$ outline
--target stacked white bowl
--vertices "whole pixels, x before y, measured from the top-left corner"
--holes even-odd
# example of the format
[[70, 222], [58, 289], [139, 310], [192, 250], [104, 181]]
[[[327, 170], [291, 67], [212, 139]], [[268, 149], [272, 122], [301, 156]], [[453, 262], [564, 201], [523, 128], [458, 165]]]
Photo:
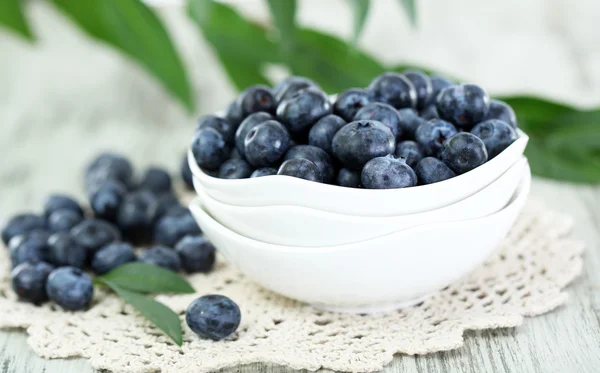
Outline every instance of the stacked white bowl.
[[188, 158], [197, 195], [190, 208], [201, 228], [219, 251], [246, 276], [264, 287], [291, 298], [306, 302], [323, 309], [345, 312], [378, 312], [415, 304], [473, 270], [496, 248], [513, 224], [524, 204], [529, 191], [531, 179], [529, 166], [523, 154], [528, 141], [527, 135], [518, 130], [518, 139], [500, 154], [472, 171], [438, 183], [402, 189], [372, 190], [348, 188], [318, 183], [281, 175], [248, 179], [226, 180], [212, 177], [201, 171], [190, 152]]

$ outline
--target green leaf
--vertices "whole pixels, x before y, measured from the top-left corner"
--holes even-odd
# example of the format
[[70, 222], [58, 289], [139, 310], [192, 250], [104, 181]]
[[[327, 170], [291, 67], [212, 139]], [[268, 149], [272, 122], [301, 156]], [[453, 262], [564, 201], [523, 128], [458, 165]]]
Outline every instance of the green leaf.
[[370, 4], [370, 0], [347, 0], [352, 10], [353, 14], [353, 45], [357, 43], [361, 33], [366, 21], [369, 10]]
[[280, 35], [281, 46], [286, 53], [291, 52], [295, 44], [296, 32], [296, 27], [295, 18], [297, 5], [295, 0], [267, 0], [271, 15]]
[[23, 0], [0, 0], [0, 25], [20, 36], [30, 41], [34, 41], [34, 37], [24, 15], [23, 6]]
[[183, 340], [182, 335], [181, 322], [178, 315], [168, 307], [163, 304], [145, 296], [129, 290], [105, 279], [101, 279], [102, 282], [113, 290], [120, 297], [126, 302], [132, 306], [159, 329], [161, 330], [179, 346], [181, 346]]
[[408, 17], [410, 22], [413, 27], [416, 27], [417, 21], [417, 17], [416, 0], [398, 0], [404, 9]]
[[101, 279], [126, 289], [133, 291], [145, 293], [194, 293], [195, 291], [191, 285], [182, 277], [174, 272], [160, 267], [145, 263], [133, 262], [118, 267], [106, 274], [98, 277]]
[[169, 36], [160, 21], [150, 8], [138, 0], [52, 0], [62, 11], [68, 15], [84, 30], [93, 37], [109, 44], [116, 48], [133, 59], [160, 81], [165, 88], [175, 96], [191, 111], [194, 107], [194, 101], [189, 81], [180, 58], [175, 49]]

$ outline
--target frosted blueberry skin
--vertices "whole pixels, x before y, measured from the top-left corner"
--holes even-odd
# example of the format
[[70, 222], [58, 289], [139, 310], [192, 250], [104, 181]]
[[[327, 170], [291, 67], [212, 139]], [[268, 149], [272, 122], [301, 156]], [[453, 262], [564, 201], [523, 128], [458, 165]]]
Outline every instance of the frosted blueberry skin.
[[432, 83], [430, 79], [426, 74], [421, 71], [417, 70], [407, 70], [402, 75], [406, 77], [410, 81], [414, 87], [416, 91], [417, 97], [417, 109], [421, 109], [425, 107], [430, 100], [431, 95], [433, 94], [433, 90]]
[[356, 114], [360, 109], [373, 101], [371, 94], [368, 90], [359, 88], [351, 88], [337, 95], [333, 110], [336, 115], [348, 122], [352, 121]]
[[219, 132], [225, 140], [229, 145], [233, 145], [236, 130], [237, 126], [231, 123], [227, 119], [212, 115], [206, 115], [199, 118], [197, 123], [196, 130], [197, 131], [204, 128], [212, 128]]
[[369, 120], [373, 120], [381, 122], [387, 127], [388, 127], [396, 139], [402, 138], [402, 130], [399, 123], [401, 119], [399, 113], [395, 108], [388, 104], [377, 102], [366, 105], [358, 111], [354, 118], [354, 121]]
[[435, 104], [430, 104], [427, 106], [419, 112], [419, 116], [425, 120], [428, 120], [440, 118]]
[[83, 220], [83, 216], [76, 212], [70, 209], [60, 209], [53, 212], [48, 216], [47, 221], [47, 226], [49, 231], [53, 233], [58, 232], [68, 232], [72, 228]]
[[294, 95], [297, 92], [312, 87], [320, 89], [318, 85], [313, 81], [309, 79], [304, 77], [294, 76], [290, 76], [282, 81], [274, 87], [273, 91], [276, 100], [278, 104]]
[[[266, 121], [273, 119], [273, 117], [271, 114], [264, 112], [258, 112], [252, 114], [242, 121], [238, 128], [235, 134], [235, 148], [239, 154], [243, 157], [245, 156], [245, 141], [247, 133], [251, 131], [255, 127], [261, 124]], [[232, 156], [231, 158], [237, 158]]]
[[167, 215], [159, 218], [154, 228], [154, 240], [157, 242], [167, 246], [173, 247], [179, 240], [188, 235], [197, 235], [201, 233], [201, 230], [190, 211], [186, 209], [186, 212], [178, 215]]
[[488, 114], [490, 106], [490, 99], [487, 93], [479, 86], [472, 84], [461, 84], [461, 85], [446, 87], [440, 94], [437, 100], [437, 110], [440, 117], [445, 120], [451, 122], [464, 129], [469, 130], [477, 123], [483, 120]]
[[516, 115], [513, 109], [509, 105], [502, 101], [494, 99], [491, 99], [490, 104], [489, 111], [485, 119], [488, 120], [493, 119], [497, 119], [506, 122], [511, 127], [516, 130], [517, 126], [517, 120]]
[[242, 92], [238, 99], [239, 100], [243, 115], [246, 116], [256, 112], [265, 112], [274, 113], [277, 105], [275, 98], [274, 98], [270, 88], [264, 85], [255, 85], [249, 87]]
[[349, 123], [340, 129], [333, 138], [332, 145], [333, 155], [347, 168], [355, 170], [361, 170], [364, 165], [371, 159], [393, 153], [395, 150], [395, 137], [392, 133], [389, 128], [380, 122], [371, 120], [364, 120]]
[[387, 189], [411, 187], [417, 185], [417, 177], [414, 171], [403, 159], [394, 157], [392, 154], [387, 156], [374, 158], [366, 163], [361, 173], [361, 181], [363, 186], [368, 189]]
[[470, 132], [483, 141], [487, 150], [489, 159], [492, 159], [513, 143], [517, 138], [517, 133], [509, 124], [503, 121], [495, 119], [491, 119], [478, 123]]
[[199, 166], [203, 169], [212, 170], [216, 170], [227, 160], [229, 153], [229, 149], [224, 138], [219, 132], [212, 128], [203, 128], [195, 133], [194, 137], [191, 144], [191, 150], [194, 157]]
[[424, 157], [424, 151], [421, 145], [413, 141], [407, 140], [408, 141], [403, 141], [397, 144], [395, 154], [398, 157], [404, 159], [407, 164], [413, 169], [419, 161]]
[[440, 159], [457, 174], [462, 174], [474, 169], [484, 163], [488, 160], [488, 154], [484, 142], [476, 136], [467, 132], [461, 132], [453, 136], [444, 143], [440, 156]]
[[323, 178], [318, 166], [310, 160], [303, 158], [293, 158], [283, 162], [278, 171], [277, 175], [282, 175], [295, 177], [310, 181], [319, 182], [323, 182]]
[[225, 119], [233, 126], [237, 128], [240, 124], [246, 117], [242, 111], [242, 108], [239, 101], [236, 99], [228, 106], [226, 110]]
[[200, 336], [200, 337], [217, 341], [226, 338], [236, 331], [241, 321], [241, 313], [237, 304], [227, 297], [220, 295], [206, 295], [193, 301], [188, 307], [186, 311], [186, 322], [192, 331]]
[[42, 230], [46, 229], [46, 221], [44, 217], [30, 213], [24, 213], [13, 216], [3, 227], [1, 233], [1, 237], [4, 244], [8, 245], [9, 241], [15, 236], [37, 230]]
[[90, 197], [90, 204], [95, 216], [110, 221], [115, 221], [120, 207], [127, 192], [127, 188], [120, 182], [113, 180], [109, 180], [97, 189]]
[[327, 152], [315, 146], [309, 145], [298, 145], [289, 149], [284, 158], [285, 161], [296, 158], [301, 158], [306, 159], [314, 163], [319, 170], [323, 182], [328, 184], [333, 182], [335, 171], [332, 159]]
[[50, 236], [48, 240], [48, 262], [57, 267], [68, 266], [84, 269], [88, 260], [88, 250], [77, 243], [70, 233], [66, 232], [59, 232]]
[[428, 105], [436, 105], [437, 99], [441, 91], [446, 88], [454, 85], [453, 82], [443, 77], [435, 75], [433, 75], [430, 77], [432, 88], [432, 93], [429, 99]]
[[124, 236], [133, 241], [138, 242], [147, 242], [152, 236], [152, 229], [159, 213], [159, 205], [157, 197], [153, 193], [146, 190], [136, 190], [138, 191], [128, 193], [124, 198], [119, 208], [116, 220], [117, 224]]
[[444, 142], [452, 136], [456, 134], [458, 131], [455, 126], [448, 122], [441, 119], [433, 119], [424, 123], [417, 128], [415, 135], [416, 142], [421, 145], [425, 155], [430, 155], [437, 156], [441, 149]]
[[103, 220], [92, 218], [88, 218], [83, 221], [71, 229], [70, 233], [77, 244], [85, 248], [89, 254], [93, 254], [101, 247], [109, 243], [117, 241], [121, 239], [120, 231], [112, 224]]
[[288, 98], [282, 101], [277, 108], [277, 118], [288, 130], [292, 135], [308, 131], [313, 124], [322, 117], [332, 113], [332, 106], [327, 95], [322, 91], [314, 87], [312, 87], [298, 91]]
[[352, 170], [345, 168], [341, 168], [338, 173], [336, 181], [337, 181], [337, 185], [345, 187], [356, 188], [362, 188], [361, 179], [361, 171]]
[[123, 156], [119, 154], [108, 152], [99, 155], [87, 166], [85, 176], [86, 190], [89, 196], [99, 187], [109, 180], [115, 180], [120, 182], [128, 188], [132, 187], [134, 182], [133, 175], [133, 168], [130, 162]]
[[369, 88], [373, 101], [385, 103], [389, 104], [398, 109], [403, 108], [415, 108], [417, 104], [417, 93], [415, 88], [412, 84], [406, 77], [396, 73], [389, 72], [381, 74], [370, 83]]
[[138, 189], [145, 189], [150, 191], [157, 195], [164, 193], [170, 192], [172, 187], [172, 182], [171, 177], [168, 171], [164, 169], [157, 167], [149, 167], [145, 172], [138, 186]]
[[40, 304], [46, 301], [48, 298], [46, 291], [46, 286], [47, 278], [54, 268], [50, 264], [43, 262], [32, 263], [26, 262], [14, 268], [11, 274], [11, 280], [12, 288], [21, 301], [29, 302], [35, 304]]
[[28, 232], [15, 236], [10, 240], [8, 246], [11, 263], [13, 268], [24, 262], [29, 262], [33, 263], [38, 262], [48, 262], [48, 249], [47, 242], [50, 235], [48, 231], [42, 230]]
[[150, 264], [170, 270], [178, 273], [181, 269], [181, 261], [177, 253], [172, 249], [168, 247], [164, 246], [157, 245], [145, 250], [139, 255], [138, 260], [140, 262]]
[[95, 253], [91, 263], [91, 268], [96, 275], [102, 275], [126, 263], [136, 261], [136, 257], [133, 246], [131, 244], [123, 242], [114, 242], [116, 243], [111, 243], [103, 247]]
[[176, 244], [175, 249], [181, 261], [182, 268], [188, 273], [207, 272], [213, 268], [215, 261], [215, 249], [213, 245], [201, 235], [188, 235], [183, 238]]
[[346, 121], [339, 116], [331, 114], [319, 119], [311, 128], [308, 135], [308, 144], [314, 146], [318, 147], [330, 154], [332, 151], [331, 146], [332, 140], [337, 131], [345, 125]]
[[417, 164], [414, 169], [416, 174], [418, 178], [419, 184], [424, 185], [430, 184], [438, 182], [449, 179], [457, 175], [445, 164], [437, 158], [430, 157], [426, 157], [421, 160]]
[[54, 211], [67, 209], [72, 211], [78, 214], [83, 217], [84, 213], [83, 210], [77, 201], [71, 197], [63, 194], [52, 194], [47, 197], [44, 203], [44, 214], [47, 219]]
[[285, 127], [280, 123], [274, 120], [268, 120], [253, 128], [247, 133], [245, 141], [245, 155], [248, 162], [255, 167], [268, 167], [276, 165], [281, 159], [288, 149], [291, 138]]
[[242, 159], [228, 159], [220, 168], [218, 172], [217, 177], [223, 179], [240, 179], [249, 178], [252, 173], [254, 169], [252, 167], [249, 163]]
[[52, 271], [48, 277], [46, 284], [46, 292], [49, 298], [63, 308], [67, 310], [74, 311], [81, 310], [87, 307], [90, 303], [93, 297], [94, 292], [92, 280], [88, 274], [77, 268], [71, 267], [62, 267]]
[[398, 109], [399, 121], [398, 126], [401, 131], [402, 135], [402, 140], [415, 140], [415, 133], [418, 127], [422, 124], [426, 122], [426, 120], [419, 116], [416, 110], [410, 108]]
[[260, 168], [255, 170], [250, 176], [250, 178], [253, 178], [267, 176], [276, 175], [278, 170], [276, 168], [266, 167], [264, 168]]

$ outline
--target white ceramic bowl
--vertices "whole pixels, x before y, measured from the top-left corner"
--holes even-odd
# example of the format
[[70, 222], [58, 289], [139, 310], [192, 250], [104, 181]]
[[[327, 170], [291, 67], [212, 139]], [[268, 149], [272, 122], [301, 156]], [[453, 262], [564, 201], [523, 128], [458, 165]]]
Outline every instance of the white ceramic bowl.
[[445, 181], [428, 185], [401, 189], [374, 190], [347, 188], [308, 181], [293, 177], [277, 175], [249, 179], [227, 180], [211, 177], [200, 170], [190, 151], [188, 153], [188, 161], [198, 187], [215, 200], [231, 205], [244, 206], [255, 206], [286, 205], [301, 206], [334, 213], [361, 216], [395, 216], [428, 211], [450, 205], [476, 193], [496, 179], [510, 168], [522, 156], [528, 141], [528, 136], [519, 130], [519, 138], [499, 155], [474, 170]]
[[524, 172], [530, 173], [526, 158], [522, 158], [497, 179], [480, 191], [458, 202], [442, 208], [421, 213], [388, 217], [367, 217], [337, 214], [299, 206], [278, 205], [257, 207], [237, 206], [222, 203], [210, 197], [198, 186], [197, 191], [198, 199], [205, 209], [214, 219], [227, 228], [246, 237], [263, 242], [281, 245], [306, 247], [339, 245], [362, 241], [425, 224], [479, 218], [496, 212], [505, 207], [513, 195], [522, 177]]
[[206, 235], [223, 255], [249, 278], [266, 288], [291, 298], [312, 304], [323, 309], [346, 312], [376, 312], [411, 305], [465, 275], [482, 262], [503, 239], [525, 203], [530, 188], [531, 174], [525, 173], [515, 194], [508, 205], [498, 212], [482, 218], [442, 223], [427, 224], [358, 243], [336, 246], [308, 248], [268, 244], [242, 236], [226, 228], [211, 217], [197, 200], [189, 206], [192, 213]]

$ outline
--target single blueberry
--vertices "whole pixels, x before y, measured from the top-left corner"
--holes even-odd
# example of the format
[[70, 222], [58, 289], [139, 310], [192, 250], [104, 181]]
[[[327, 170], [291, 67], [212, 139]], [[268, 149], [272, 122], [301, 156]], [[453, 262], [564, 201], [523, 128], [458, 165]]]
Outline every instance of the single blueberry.
[[323, 177], [317, 165], [311, 161], [307, 159], [303, 158], [293, 158], [283, 162], [278, 171], [277, 175], [282, 175], [295, 177], [310, 181], [319, 182], [323, 182]]
[[157, 219], [165, 215], [168, 215], [170, 210], [174, 208], [180, 209], [178, 207], [183, 207], [180, 203], [176, 195], [172, 192], [167, 192], [161, 194], [157, 196], [158, 208], [157, 215]]
[[308, 144], [314, 146], [318, 147], [330, 154], [332, 150], [331, 147], [332, 140], [336, 132], [347, 123], [343, 119], [336, 115], [331, 114], [319, 119], [311, 128], [308, 135]]
[[361, 182], [361, 172], [359, 171], [352, 170], [345, 168], [341, 168], [338, 173], [337, 178], [337, 185], [345, 187], [358, 188], [362, 187]]
[[2, 229], [1, 236], [3, 242], [6, 246], [11, 239], [15, 236], [30, 232], [36, 230], [42, 230], [46, 228], [46, 222], [45, 218], [31, 213], [23, 213], [14, 216], [8, 220]]
[[248, 162], [255, 167], [267, 167], [276, 165], [287, 151], [289, 146], [290, 138], [288, 131], [282, 124], [274, 120], [268, 120], [253, 128], [247, 133], [245, 141], [245, 155]]
[[425, 107], [429, 101], [431, 96], [433, 93], [433, 89], [431, 79], [426, 74], [421, 71], [417, 70], [407, 70], [409, 71], [404, 71], [402, 75], [408, 79], [412, 84], [416, 90], [417, 98], [417, 103], [416, 108], [421, 109]]
[[445, 164], [441, 161], [436, 158], [432, 157], [427, 157], [420, 160], [417, 164], [415, 168], [415, 172], [418, 178], [420, 184], [424, 185], [438, 182], [449, 179], [457, 175]]
[[60, 194], [53, 194], [48, 196], [44, 203], [44, 215], [48, 218], [52, 212], [58, 210], [62, 210], [66, 209], [71, 210], [83, 217], [84, 213], [82, 208], [76, 200], [66, 195]]
[[439, 114], [438, 114], [436, 105], [434, 104], [430, 104], [420, 111], [419, 116], [425, 120], [435, 119], [439, 119]]
[[225, 179], [238, 179], [249, 178], [253, 171], [252, 166], [242, 159], [230, 159], [223, 164], [220, 168], [218, 174], [218, 178]]
[[227, 119], [223, 118], [213, 115], [207, 115], [199, 118], [197, 123], [196, 130], [197, 131], [203, 128], [212, 128], [218, 131], [229, 145], [233, 145], [236, 130], [237, 126], [230, 123]]
[[162, 193], [168, 192], [171, 190], [172, 184], [171, 177], [168, 171], [157, 167], [151, 167], [146, 170], [138, 187], [140, 189], [145, 189], [150, 191], [158, 195]]
[[47, 242], [50, 235], [49, 233], [43, 230], [41, 230], [28, 232], [14, 237], [9, 241], [8, 247], [13, 268], [24, 262], [31, 262], [33, 263], [42, 261], [47, 262], [48, 260], [48, 247]]
[[66, 266], [70, 266], [84, 269], [87, 263], [88, 255], [88, 251], [84, 247], [77, 243], [70, 233], [66, 232], [59, 232], [50, 236], [48, 240], [48, 262], [58, 267]]
[[250, 176], [250, 178], [252, 178], [266, 176], [276, 175], [278, 170], [276, 168], [266, 167], [264, 168], [260, 168], [255, 170]]
[[369, 120], [357, 121], [349, 123], [340, 129], [333, 138], [332, 145], [333, 155], [347, 168], [355, 170], [360, 170], [370, 159], [394, 153], [396, 143], [395, 138], [389, 128], [380, 122]]
[[121, 182], [114, 180], [107, 181], [92, 194], [90, 198], [90, 204], [95, 216], [109, 221], [115, 221], [122, 202], [127, 193], [127, 189]]
[[332, 183], [335, 175], [335, 171], [332, 159], [327, 152], [315, 146], [309, 145], [297, 145], [290, 149], [285, 155], [284, 160], [288, 160], [296, 158], [304, 158], [314, 163], [318, 168], [322, 177], [322, 182], [329, 184]]
[[226, 112], [225, 118], [231, 125], [237, 128], [240, 124], [246, 117], [243, 112], [240, 102], [236, 99], [227, 107]]
[[471, 133], [478, 137], [484, 142], [489, 158], [491, 159], [499, 154], [517, 139], [517, 133], [509, 124], [501, 120], [491, 119], [477, 124], [471, 131]]
[[201, 168], [209, 170], [216, 170], [227, 160], [229, 153], [229, 149], [222, 135], [213, 128], [204, 128], [196, 132], [191, 144], [191, 150], [196, 161]]
[[398, 143], [396, 147], [395, 155], [404, 159], [408, 165], [413, 169], [419, 161], [423, 158], [424, 151], [421, 145], [413, 141], [408, 140]]
[[193, 176], [188, 162], [188, 158], [187, 154], [184, 154], [180, 166], [180, 173], [182, 178], [184, 182], [185, 187], [189, 190], [193, 190], [194, 186], [193, 185]]
[[348, 122], [353, 120], [359, 110], [373, 101], [370, 93], [368, 90], [359, 88], [352, 88], [338, 94], [333, 109], [335, 113]]
[[[258, 112], [252, 114], [242, 121], [235, 134], [235, 147], [241, 156], [245, 156], [245, 140], [247, 133], [255, 127], [261, 124], [266, 121], [273, 119], [272, 115], [268, 113], [264, 112]], [[231, 159], [236, 159], [235, 157], [231, 157]]]
[[313, 87], [296, 92], [295, 94], [281, 102], [277, 108], [277, 119], [292, 133], [299, 133], [304, 131], [308, 131], [313, 124], [322, 117], [332, 113], [332, 106], [328, 97], [324, 92], [317, 88]]
[[368, 189], [386, 189], [411, 187], [417, 185], [417, 177], [413, 169], [407, 165], [404, 159], [394, 157], [392, 154], [386, 156], [374, 158], [366, 163], [361, 173], [361, 181], [363, 186]]
[[457, 174], [463, 174], [485, 163], [488, 159], [488, 154], [484, 142], [476, 136], [467, 132], [462, 132], [456, 134], [448, 139], [444, 144], [440, 155], [440, 159]]
[[405, 108], [403, 109], [399, 109], [398, 112], [400, 120], [399, 121], [398, 126], [401, 131], [402, 135], [402, 140], [415, 140], [415, 133], [418, 127], [427, 121], [420, 117], [415, 109], [409, 108]]
[[188, 235], [197, 235], [202, 232], [190, 211], [188, 209], [187, 213], [179, 215], [169, 215], [161, 217], [156, 224], [154, 231], [154, 238], [156, 242], [173, 247], [179, 240]]
[[124, 242], [114, 242], [104, 246], [95, 253], [91, 263], [91, 268], [96, 275], [102, 275], [124, 264], [135, 261], [137, 259], [132, 245]]
[[389, 104], [398, 109], [401, 108], [412, 107], [412, 108], [416, 107], [417, 101], [417, 93], [415, 88], [409, 80], [400, 74], [391, 72], [387, 72], [378, 76], [370, 83], [369, 88], [374, 101], [381, 102]]
[[40, 304], [47, 300], [48, 298], [46, 291], [46, 284], [49, 274], [52, 272], [53, 268], [50, 264], [43, 262], [32, 263], [26, 262], [14, 268], [11, 274], [11, 281], [13, 290], [18, 296], [20, 300], [36, 304]]
[[501, 120], [505, 122], [510, 125], [513, 129], [517, 129], [517, 120], [516, 115], [514, 111], [511, 106], [500, 100], [492, 99], [490, 102], [490, 106], [489, 111], [485, 119], [487, 120], [492, 119], [496, 119]]
[[138, 260], [141, 262], [150, 264], [170, 270], [178, 273], [181, 269], [181, 261], [177, 253], [172, 249], [168, 247], [158, 245], [145, 250], [140, 254]]
[[445, 140], [449, 138], [458, 132], [455, 126], [450, 123], [440, 119], [433, 119], [424, 123], [418, 127], [415, 133], [415, 139], [422, 147], [426, 155], [432, 155], [436, 156], [440, 151]]
[[390, 129], [396, 139], [400, 139], [402, 136], [402, 130], [399, 123], [401, 119], [397, 110], [390, 105], [378, 102], [374, 102], [365, 106], [357, 112], [353, 121], [373, 120], [381, 122]]
[[269, 87], [262, 85], [255, 85], [249, 87], [240, 94], [239, 99], [238, 97], [244, 117], [256, 112], [267, 112], [274, 113], [277, 105], [276, 101]]
[[291, 97], [297, 92], [308, 88], [313, 87], [320, 89], [316, 83], [308, 78], [296, 76], [290, 76], [279, 83], [273, 90], [276, 100], [278, 104], [284, 100]]
[[50, 214], [47, 220], [47, 225], [50, 232], [67, 232], [76, 225], [80, 223], [84, 219], [82, 215], [75, 211], [70, 209], [60, 209], [55, 211]]
[[461, 85], [446, 87], [439, 95], [437, 101], [437, 110], [440, 118], [451, 122], [462, 128], [469, 129], [475, 124], [483, 120], [489, 112], [490, 103], [490, 99], [488, 95], [483, 89], [476, 85], [472, 84], [461, 84]]
[[125, 196], [117, 214], [116, 222], [122, 233], [127, 237], [138, 242], [144, 242], [152, 236], [152, 229], [159, 212], [159, 206], [157, 198], [153, 193], [146, 190], [139, 190], [130, 193]]
[[431, 79], [432, 89], [432, 93], [429, 100], [428, 105], [435, 105], [437, 101], [437, 98], [442, 90], [450, 86], [454, 85], [454, 83], [443, 77], [434, 75], [429, 79]]
[[213, 268], [215, 261], [215, 247], [201, 235], [188, 235], [183, 238], [176, 244], [175, 249], [180, 258], [183, 269], [188, 273], [203, 272], [208, 272]]
[[48, 277], [46, 284], [46, 292], [49, 298], [63, 308], [67, 310], [74, 311], [81, 310], [87, 307], [90, 303], [93, 297], [94, 291], [92, 280], [88, 274], [78, 268], [70, 267], [62, 267], [52, 271]]
[[85, 179], [86, 185], [86, 190], [89, 196], [99, 187], [109, 180], [115, 180], [120, 182], [128, 188], [130, 188], [133, 184], [133, 168], [131, 164], [126, 158], [119, 154], [107, 152], [108, 153], [102, 153], [91, 162], [86, 169]]
[[227, 297], [220, 295], [205, 295], [193, 301], [188, 307], [186, 311], [186, 322], [190, 329], [201, 337], [217, 341], [226, 338], [236, 331], [241, 321], [241, 313], [237, 304]]
[[83, 221], [74, 227], [72, 229], [70, 233], [77, 244], [85, 248], [89, 253], [93, 253], [101, 247], [107, 244], [121, 239], [121, 235], [119, 230], [115, 226], [108, 222], [103, 220], [92, 218], [88, 218]]

